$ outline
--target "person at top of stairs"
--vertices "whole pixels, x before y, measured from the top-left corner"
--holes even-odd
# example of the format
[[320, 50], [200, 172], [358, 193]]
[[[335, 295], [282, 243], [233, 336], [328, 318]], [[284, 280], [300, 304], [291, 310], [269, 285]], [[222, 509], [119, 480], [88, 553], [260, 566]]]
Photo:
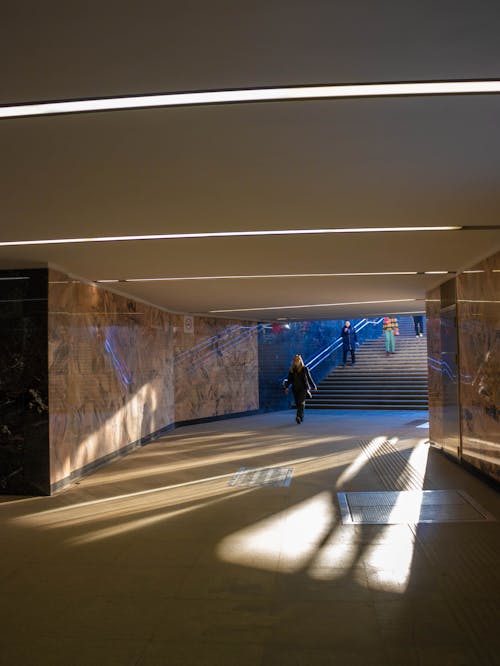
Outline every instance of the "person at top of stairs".
[[423, 316], [421, 315], [415, 315], [414, 314], [413, 319], [415, 330], [415, 336], [418, 337], [422, 337], [423, 335]]
[[399, 327], [397, 318], [385, 316], [383, 322], [383, 329], [385, 341], [386, 356], [388, 356], [395, 353], [395, 336], [399, 335]]
[[343, 360], [342, 367], [344, 367], [346, 363], [347, 357], [348, 352], [350, 352], [351, 358], [351, 363], [353, 367], [355, 364], [355, 348], [358, 343], [357, 334], [353, 327], [351, 325], [350, 321], [345, 321], [341, 331], [342, 344], [343, 352]]

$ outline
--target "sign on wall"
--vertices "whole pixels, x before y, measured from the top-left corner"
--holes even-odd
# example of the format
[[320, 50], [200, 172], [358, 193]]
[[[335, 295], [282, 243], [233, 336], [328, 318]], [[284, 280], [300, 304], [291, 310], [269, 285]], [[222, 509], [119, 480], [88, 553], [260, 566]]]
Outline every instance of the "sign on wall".
[[187, 333], [194, 333], [194, 317], [191, 315], [185, 315], [184, 318], [184, 332]]

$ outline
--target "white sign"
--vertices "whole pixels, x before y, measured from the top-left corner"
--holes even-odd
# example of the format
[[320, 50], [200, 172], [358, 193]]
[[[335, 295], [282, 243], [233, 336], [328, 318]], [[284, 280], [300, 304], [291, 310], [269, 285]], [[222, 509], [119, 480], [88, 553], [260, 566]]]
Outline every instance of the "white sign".
[[184, 318], [184, 332], [187, 333], [194, 333], [194, 317], [191, 315], [185, 315]]

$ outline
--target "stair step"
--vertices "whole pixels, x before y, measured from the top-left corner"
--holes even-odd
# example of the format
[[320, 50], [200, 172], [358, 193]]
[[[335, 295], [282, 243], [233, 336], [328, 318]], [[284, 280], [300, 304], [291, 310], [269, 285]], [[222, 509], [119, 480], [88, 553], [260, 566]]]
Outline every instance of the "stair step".
[[[384, 339], [380, 337], [363, 343], [357, 351], [356, 364], [354, 368], [347, 362], [345, 367], [337, 365], [328, 376], [318, 383], [318, 390], [307, 403], [309, 409], [327, 409], [428, 410], [428, 352], [425, 338], [415, 338], [412, 322], [407, 322], [400, 330], [401, 335], [396, 341], [396, 354], [386, 356]], [[342, 358], [332, 354], [331, 360]]]
[[[342, 395], [345, 396], [372, 395], [380, 395], [380, 391], [372, 390], [372, 391], [363, 388], [357, 389], [350, 389], [346, 391], [340, 388], [337, 390], [334, 389], [326, 391], [321, 391], [320, 393], [313, 394], [312, 400], [315, 400], [317, 396], [325, 397]], [[423, 389], [420, 391], [413, 391], [410, 387], [402, 390], [398, 389], [393, 389], [389, 391], [384, 391], [384, 395], [397, 396], [401, 397], [405, 395], [411, 396], [416, 395], [420, 396], [424, 394], [427, 399], [427, 390]]]
[[388, 400], [385, 396], [369, 397], [371, 396], [360, 396], [358, 400], [353, 400], [348, 397], [338, 397], [331, 400], [318, 398], [308, 401], [308, 404], [334, 403], [347, 402], [365, 402], [378, 403], [382, 402], [399, 403], [403, 402], [408, 403], [418, 403], [425, 402], [427, 398], [409, 397], [394, 398], [390, 397]]
[[368, 410], [373, 409], [398, 410], [404, 410], [427, 411], [429, 405], [399, 405], [391, 403], [387, 405], [367, 405], [363, 404], [355, 405], [352, 403], [344, 405], [308, 405], [308, 409], [364, 409]]

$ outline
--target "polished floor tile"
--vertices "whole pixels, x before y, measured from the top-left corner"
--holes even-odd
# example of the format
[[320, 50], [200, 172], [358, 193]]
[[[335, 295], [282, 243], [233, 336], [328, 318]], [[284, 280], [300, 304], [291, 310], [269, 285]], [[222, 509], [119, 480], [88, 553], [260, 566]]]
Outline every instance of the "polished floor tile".
[[[327, 411], [310, 413], [300, 430], [286, 411], [182, 428], [83, 479], [56, 497], [2, 498], [0, 505], [1, 564], [0, 571], [0, 666], [11, 666], [339, 666], [497, 666], [500, 649], [500, 569], [500, 498], [495, 490], [424, 444], [426, 432], [412, 424], [421, 412], [358, 412]], [[419, 471], [426, 489], [462, 489], [492, 514], [494, 521], [396, 525], [342, 524], [338, 492], [388, 491], [387, 481], [362, 454], [360, 439], [389, 438], [409, 466], [413, 450], [425, 451], [424, 466]], [[230, 486], [230, 481], [239, 468], [292, 468], [290, 486]]]

